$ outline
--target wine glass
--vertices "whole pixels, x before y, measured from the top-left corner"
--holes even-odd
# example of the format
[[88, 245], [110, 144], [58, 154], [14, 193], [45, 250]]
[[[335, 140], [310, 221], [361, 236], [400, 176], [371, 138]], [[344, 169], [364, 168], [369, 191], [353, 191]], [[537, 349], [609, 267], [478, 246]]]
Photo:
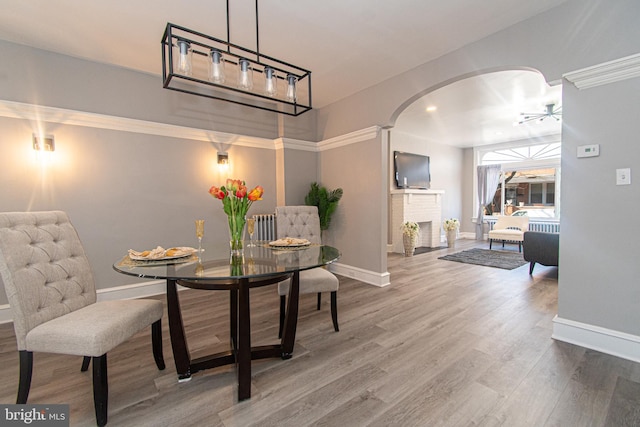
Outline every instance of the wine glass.
[[253, 218], [247, 218], [246, 222], [247, 224], [247, 230], [250, 236], [250, 242], [249, 247], [253, 247], [257, 246], [253, 243], [253, 237], [255, 230], [255, 219]]
[[198, 250], [199, 255], [202, 250], [201, 243], [201, 242], [204, 235], [204, 220], [200, 219], [201, 220], [195, 220], [196, 234], [199, 243]]

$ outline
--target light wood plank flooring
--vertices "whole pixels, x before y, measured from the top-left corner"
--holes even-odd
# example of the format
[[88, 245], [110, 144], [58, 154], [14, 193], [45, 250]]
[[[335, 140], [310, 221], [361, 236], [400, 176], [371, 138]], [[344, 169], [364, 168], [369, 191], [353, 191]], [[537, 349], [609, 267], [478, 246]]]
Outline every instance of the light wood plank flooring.
[[[158, 371], [153, 363], [149, 331], [141, 333], [109, 354], [109, 426], [540, 426], [640, 426], [640, 364], [552, 340], [552, 320], [557, 311], [557, 268], [536, 266], [533, 276], [528, 275], [528, 265], [511, 271], [439, 260], [441, 255], [488, 244], [462, 239], [455, 249], [443, 249], [408, 258], [394, 254], [388, 255], [392, 286], [379, 288], [342, 277], [338, 300], [340, 332], [333, 332], [327, 294], [321, 311], [315, 311], [315, 295], [303, 295], [294, 356], [291, 360], [270, 359], [253, 362], [252, 399], [237, 403], [234, 367], [229, 366], [195, 374], [190, 382], [177, 383], [166, 323], [164, 329], [165, 372]], [[80, 373], [81, 358], [36, 353], [30, 403], [69, 403], [72, 426], [95, 425], [90, 372]], [[228, 348], [228, 298], [225, 292], [187, 290], [180, 293], [190, 347], [195, 356]], [[273, 286], [251, 291], [253, 344], [267, 344], [276, 340], [278, 325], [278, 296]], [[13, 404], [17, 387], [18, 359], [12, 325], [0, 325], [0, 402]]]

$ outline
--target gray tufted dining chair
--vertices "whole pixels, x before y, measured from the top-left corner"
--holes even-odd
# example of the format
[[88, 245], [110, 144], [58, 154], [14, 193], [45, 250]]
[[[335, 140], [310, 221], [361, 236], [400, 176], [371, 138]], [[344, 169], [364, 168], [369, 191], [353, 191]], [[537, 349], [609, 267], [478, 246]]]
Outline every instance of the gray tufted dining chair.
[[0, 213], [0, 281], [6, 292], [12, 312], [20, 363], [20, 374], [17, 398], [17, 404], [25, 404], [29, 395], [33, 364], [33, 351], [83, 356], [82, 371], [86, 371], [92, 362], [94, 403], [97, 425], [104, 426], [107, 422], [108, 389], [107, 374], [107, 352], [148, 326], [152, 324], [152, 345], [155, 362], [161, 371], [165, 367], [162, 349], [161, 322], [163, 303], [153, 300], [124, 300], [96, 302], [96, 289], [89, 263], [77, 233], [66, 213], [59, 211], [44, 212], [24, 212]]
[[[276, 208], [276, 235], [278, 239], [287, 237], [302, 238], [309, 240], [313, 244], [321, 244], [321, 235], [320, 222], [316, 206], [282, 206]], [[301, 271], [299, 279], [300, 294], [317, 293], [317, 310], [321, 309], [321, 292], [331, 292], [331, 314], [335, 332], [339, 331], [337, 315], [337, 293], [339, 286], [339, 281], [337, 277], [325, 268], [316, 268]], [[281, 336], [285, 317], [286, 297], [289, 292], [290, 279], [278, 283], [278, 293], [280, 297], [280, 321], [279, 336]]]

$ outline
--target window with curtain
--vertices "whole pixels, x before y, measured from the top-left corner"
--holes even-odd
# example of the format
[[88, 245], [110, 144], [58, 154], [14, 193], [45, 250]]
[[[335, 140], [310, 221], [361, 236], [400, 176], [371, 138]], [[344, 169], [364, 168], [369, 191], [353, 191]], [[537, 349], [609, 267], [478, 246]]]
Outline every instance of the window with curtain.
[[500, 148], [478, 149], [478, 165], [501, 165], [499, 184], [496, 190], [492, 201], [484, 207], [484, 215], [525, 215], [536, 218], [559, 219], [560, 159], [561, 142], [552, 142], [543, 144], [519, 145], [501, 145]]

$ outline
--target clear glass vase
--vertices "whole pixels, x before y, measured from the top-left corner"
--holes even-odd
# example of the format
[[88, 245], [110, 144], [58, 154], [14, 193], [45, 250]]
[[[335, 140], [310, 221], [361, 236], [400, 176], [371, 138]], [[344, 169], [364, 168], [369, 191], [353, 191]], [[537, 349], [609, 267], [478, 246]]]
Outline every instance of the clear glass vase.
[[244, 252], [245, 217], [240, 215], [229, 215], [228, 218], [229, 222], [230, 244], [230, 249], [231, 255], [241, 256]]

